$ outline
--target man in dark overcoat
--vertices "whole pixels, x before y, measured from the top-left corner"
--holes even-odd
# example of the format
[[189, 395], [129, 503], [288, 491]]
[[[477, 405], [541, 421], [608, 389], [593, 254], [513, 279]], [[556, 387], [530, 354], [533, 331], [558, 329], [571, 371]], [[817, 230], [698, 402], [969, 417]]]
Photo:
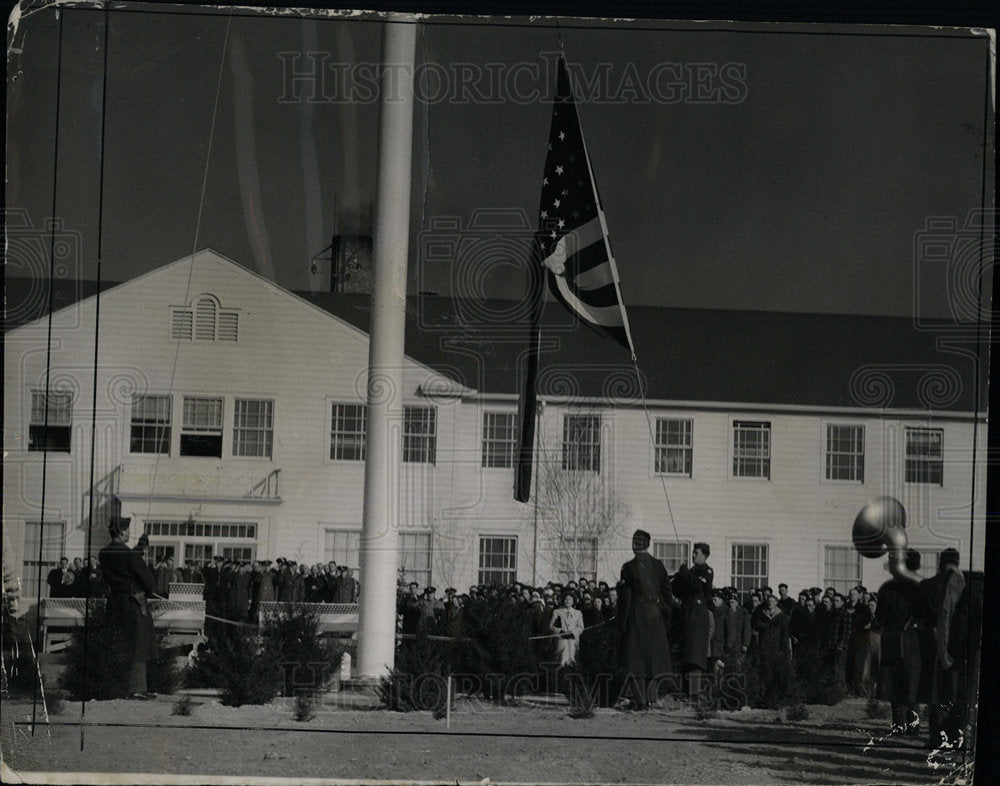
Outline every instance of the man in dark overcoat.
[[[894, 577], [883, 584], [878, 592], [875, 620], [882, 631], [880, 646], [880, 671], [878, 685], [880, 697], [890, 702], [891, 710], [892, 733], [916, 734], [919, 727], [918, 697], [921, 669], [921, 658], [919, 634], [915, 620], [918, 586], [915, 582]], [[920, 569], [921, 554], [910, 548], [905, 555], [905, 564], [908, 570], [915, 572]]]
[[130, 548], [126, 544], [131, 519], [115, 517], [109, 521], [110, 543], [99, 552], [100, 567], [109, 591], [106, 609], [106, 621], [111, 630], [111, 646], [122, 663], [127, 664], [128, 699], [152, 699], [156, 696], [147, 690], [147, 662], [155, 657], [156, 643], [153, 621], [147, 602], [147, 593], [155, 592], [155, 582], [141, 552]]
[[706, 670], [710, 647], [713, 570], [706, 562], [711, 551], [707, 543], [695, 543], [692, 554], [692, 567], [683, 564], [673, 578], [672, 586], [674, 594], [681, 599], [683, 606], [683, 650], [682, 654], [683, 668], [687, 678], [688, 695], [692, 697], [699, 695], [702, 689], [702, 674]]
[[955, 659], [955, 642], [952, 638], [953, 622], [967, 583], [960, 569], [960, 554], [955, 548], [947, 548], [940, 554], [938, 572], [933, 578], [923, 580], [918, 587], [919, 602], [924, 616], [923, 627], [929, 639], [925, 669], [929, 666], [930, 690], [928, 713], [930, 732], [927, 747], [934, 748], [944, 745], [954, 746], [960, 742], [960, 703], [959, 688], [962, 674], [959, 663]]
[[635, 688], [632, 700], [636, 709], [645, 709], [650, 701], [649, 680], [673, 673], [666, 630], [673, 603], [669, 576], [661, 561], [647, 553], [652, 536], [643, 530], [636, 530], [632, 539], [633, 559], [622, 566], [618, 597], [617, 624], [621, 634], [621, 664], [626, 676], [626, 684], [634, 678]]

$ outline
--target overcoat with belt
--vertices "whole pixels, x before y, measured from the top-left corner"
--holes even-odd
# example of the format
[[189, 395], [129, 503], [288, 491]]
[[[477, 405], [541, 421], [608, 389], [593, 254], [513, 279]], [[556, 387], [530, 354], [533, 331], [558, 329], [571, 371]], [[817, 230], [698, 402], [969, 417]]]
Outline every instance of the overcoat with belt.
[[639, 678], [647, 678], [670, 673], [672, 666], [666, 630], [673, 601], [668, 573], [662, 563], [647, 552], [638, 552], [632, 560], [624, 564], [621, 570], [621, 582], [618, 593], [617, 623], [621, 634], [621, 659], [623, 670]]

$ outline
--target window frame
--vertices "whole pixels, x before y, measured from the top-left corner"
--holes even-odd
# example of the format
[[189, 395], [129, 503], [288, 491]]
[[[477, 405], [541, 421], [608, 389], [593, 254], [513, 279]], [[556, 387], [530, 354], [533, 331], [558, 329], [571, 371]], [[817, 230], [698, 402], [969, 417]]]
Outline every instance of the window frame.
[[[477, 537], [477, 584], [486, 585], [508, 585], [516, 582], [518, 566], [518, 536], [509, 534], [492, 534], [480, 533]], [[510, 546], [510, 550], [484, 552], [484, 544], [488, 541], [498, 541]], [[484, 565], [484, 557], [494, 557], [507, 558], [512, 565], [508, 566]], [[511, 574], [502, 581], [493, 580], [485, 581], [485, 576], [495, 574]]]
[[[822, 567], [821, 585], [824, 590], [832, 585], [840, 593], [846, 596], [849, 589], [862, 583], [863, 568], [862, 561], [862, 555], [856, 550], [852, 544], [836, 543], [821, 543], [820, 563]], [[835, 576], [831, 574], [829, 555], [833, 549], [842, 551], [854, 560], [853, 565], [856, 569], [856, 576]], [[845, 563], [848, 568], [851, 564]]]
[[[560, 581], [565, 584], [571, 581], [578, 581], [582, 575], [590, 581], [597, 581], [599, 558], [599, 538], [595, 536], [559, 537], [557, 557], [556, 574], [560, 577]], [[568, 564], [567, 544], [571, 542], [574, 544], [573, 552], [577, 555], [577, 568], [571, 568]], [[580, 545], [585, 542], [592, 543], [592, 552], [589, 556], [585, 551], [581, 558]], [[592, 566], [592, 570], [580, 566], [580, 560], [589, 558]]]
[[[225, 453], [224, 437], [225, 433], [225, 396], [182, 395], [182, 417], [178, 455], [187, 458], [208, 458], [221, 459]], [[187, 421], [188, 401], [195, 402], [218, 402], [218, 426], [210, 425], [211, 426], [188, 425]], [[217, 454], [185, 452], [185, 437], [196, 439], [199, 435], [217, 437], [219, 446]]]
[[[232, 440], [230, 451], [232, 457], [244, 459], [258, 459], [273, 460], [274, 441], [275, 401], [273, 397], [268, 398], [234, 397], [233, 404]], [[266, 405], [267, 412], [265, 416], [268, 422], [267, 426], [258, 426], [240, 425], [240, 405]], [[245, 436], [241, 436], [242, 432], [259, 433], [261, 441], [255, 444], [262, 446], [266, 451], [262, 455], [243, 453], [238, 452], [241, 448], [245, 450], [247, 445]]]
[[[53, 521], [42, 521], [35, 519], [26, 519], [24, 523], [22, 534], [21, 578], [28, 594], [34, 597], [40, 585], [42, 598], [50, 598], [47, 581], [48, 573], [59, 565], [60, 560], [66, 556], [66, 542], [68, 533], [67, 522], [63, 520]], [[38, 544], [46, 542], [46, 531], [55, 527], [59, 529], [58, 537], [50, 539], [59, 544], [58, 555], [53, 559], [49, 558], [53, 552], [50, 547], [43, 548], [42, 559], [38, 559]], [[29, 543], [29, 530], [33, 526], [38, 528], [38, 540]]]
[[[130, 407], [129, 422], [128, 454], [138, 456], [170, 456], [172, 451], [173, 427], [173, 394], [168, 394], [146, 393], [148, 394], [133, 394]], [[137, 421], [136, 416], [136, 405], [138, 401], [147, 399], [166, 399], [166, 423], [160, 423], [153, 419]], [[154, 440], [159, 441], [164, 450], [136, 450], [135, 446], [137, 437], [134, 436], [136, 428], [142, 430], [142, 435], [137, 439], [144, 443]], [[162, 429], [162, 434], [156, 435], [157, 429]], [[153, 436], [148, 436], [149, 431], [153, 431]]]
[[[693, 478], [693, 418], [657, 416], [654, 423], [653, 450], [653, 477]], [[687, 445], [672, 444], [665, 442], [661, 443], [661, 423], [665, 426], [672, 424], [679, 424], [686, 425]], [[679, 471], [669, 471], [669, 455], [671, 451], [680, 451], [684, 459], [685, 470]], [[664, 469], [659, 469], [661, 450], [664, 457]]]
[[[651, 544], [650, 552], [654, 557], [662, 562], [667, 570], [671, 575], [677, 572], [681, 565], [690, 565], [693, 548], [693, 541], [653, 540]], [[677, 556], [670, 557], [670, 563], [668, 564], [667, 559], [657, 553], [662, 547], [671, 547], [673, 546], [682, 546], [683, 557], [677, 563]]]
[[[436, 465], [437, 427], [437, 408], [430, 405], [404, 405], [403, 410], [403, 427], [401, 449], [401, 463], [424, 464]], [[416, 426], [427, 430], [413, 430]]]
[[[735, 587], [742, 598], [746, 593], [755, 588], [763, 586], [769, 586], [770, 566], [770, 544], [766, 542], [740, 539], [729, 542], [730, 570], [730, 579], [729, 586]], [[763, 549], [763, 560], [764, 570], [763, 574], [755, 573], [742, 573], [737, 571], [738, 562], [744, 563], [753, 561], [745, 556], [737, 557], [737, 549], [749, 549]], [[746, 586], [746, 581], [752, 578], [756, 582], [751, 586]]]
[[[823, 459], [822, 478], [824, 482], [835, 484], [850, 484], [863, 485], [865, 481], [867, 450], [867, 430], [864, 424], [849, 422], [823, 421], [823, 447], [822, 451]], [[849, 441], [853, 441], [857, 437], [857, 453], [849, 450], [833, 450], [831, 431], [849, 429], [861, 432], [857, 435], [853, 435]], [[852, 477], [831, 477], [831, 471], [832, 467], [831, 462], [837, 457], [853, 459], [851, 463]], [[843, 437], [836, 438], [842, 441]]]
[[[563, 414], [563, 426], [561, 446], [561, 466], [564, 472], [594, 472], [600, 475], [602, 452], [602, 431], [603, 419], [601, 414], [569, 412]], [[574, 439], [570, 439], [577, 436], [592, 437], [589, 441]], [[571, 425], [576, 424], [576, 429]]]
[[[752, 420], [741, 418], [733, 418], [730, 422], [730, 470], [729, 477], [735, 480], [746, 481], [767, 482], [771, 481], [771, 472], [773, 457], [773, 424], [771, 420]], [[740, 449], [737, 443], [738, 434], [757, 432], [766, 435], [766, 455], [758, 459], [748, 453], [741, 455], [747, 448]], [[765, 474], [745, 474], [736, 472], [740, 461], [759, 461], [765, 470]]]
[[[29, 416], [27, 433], [28, 437], [27, 452], [52, 453], [72, 453], [72, 443], [74, 396], [72, 391], [45, 391], [33, 388], [30, 392]], [[55, 435], [63, 437], [54, 446], [50, 445]]]
[[[429, 530], [400, 530], [398, 534], [397, 555], [397, 575], [403, 578], [406, 584], [416, 581], [421, 587], [431, 586], [433, 566], [433, 533]], [[425, 558], [426, 567], [407, 567], [404, 557], [410, 554]], [[426, 538], [426, 550], [422, 547], [406, 547], [407, 539], [417, 540]]]
[[[363, 464], [366, 458], [367, 420], [367, 406], [363, 403], [338, 400], [327, 398], [328, 427], [328, 445], [325, 454], [325, 461], [332, 463]], [[342, 420], [338, 418], [338, 410], [342, 408], [356, 408], [360, 413], [360, 423], [360, 431], [336, 431], [338, 422], [346, 423], [351, 417], [346, 412]], [[357, 453], [356, 457], [336, 456], [335, 452], [340, 448], [346, 453], [348, 448]], [[340, 442], [340, 440], [354, 440], [353, 444], [349, 442]]]
[[[944, 429], [940, 427], [914, 426], [906, 426], [904, 430], [904, 449], [903, 464], [904, 482], [908, 484], [931, 485], [944, 487]], [[937, 457], [931, 457], [927, 454], [917, 454], [911, 459], [911, 437], [919, 434], [929, 436], [936, 435], [938, 439], [938, 453]], [[911, 461], [913, 470], [919, 471], [923, 468], [921, 475], [925, 474], [928, 469], [932, 470], [936, 468], [938, 476], [937, 480], [922, 477], [911, 478]]]
[[[357, 580], [360, 575], [360, 540], [362, 532], [361, 526], [329, 524], [324, 524], [320, 526], [323, 534], [322, 550], [324, 565], [332, 560], [336, 562], [338, 566], [345, 565], [349, 567], [351, 575]], [[335, 541], [331, 549], [328, 538], [332, 535], [336, 541], [336, 535], [347, 535], [347, 542], [342, 551], [339, 551]]]
[[[481, 445], [480, 468], [488, 470], [509, 469], [514, 467], [518, 440], [517, 427], [517, 413], [500, 410], [484, 410], [481, 422]], [[499, 419], [509, 420], [509, 437], [496, 436], [497, 423]], [[499, 450], [501, 463], [489, 463], [495, 460]], [[505, 430], [505, 425], [498, 427]], [[491, 435], [491, 425], [493, 430]], [[491, 418], [494, 422], [490, 423]]]

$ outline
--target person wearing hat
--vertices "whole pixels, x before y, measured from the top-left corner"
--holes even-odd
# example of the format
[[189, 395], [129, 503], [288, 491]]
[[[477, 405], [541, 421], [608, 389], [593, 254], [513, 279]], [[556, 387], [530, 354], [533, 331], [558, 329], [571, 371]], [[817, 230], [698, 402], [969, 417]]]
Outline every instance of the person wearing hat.
[[711, 551], [707, 543], [694, 543], [692, 554], [692, 568], [683, 563], [673, 579], [671, 588], [683, 603], [683, 669], [686, 675], [688, 695], [693, 698], [701, 693], [701, 675], [706, 669], [710, 647], [712, 616], [710, 612], [713, 580], [713, 569], [706, 563]]
[[108, 597], [106, 605], [106, 620], [111, 632], [111, 646], [115, 660], [126, 668], [127, 682], [126, 696], [131, 699], [153, 699], [156, 695], [148, 691], [147, 676], [147, 662], [155, 657], [156, 641], [152, 617], [147, 604], [147, 594], [155, 592], [155, 582], [141, 552], [126, 545], [131, 519], [114, 516], [109, 519], [108, 526], [111, 542], [99, 552], [99, 564], [108, 588]]
[[445, 615], [444, 603], [435, 597], [436, 588], [430, 585], [424, 589], [423, 595], [418, 603], [418, 608], [420, 616], [417, 628], [420, 631], [427, 633], [431, 632], [435, 618], [439, 618], [443, 619]]
[[560, 666], [566, 666], [575, 662], [580, 638], [584, 629], [584, 624], [581, 611], [575, 608], [575, 592], [567, 591], [563, 596], [561, 607], [554, 612], [551, 622], [551, 627], [560, 637], [557, 641]]
[[344, 565], [339, 565], [338, 570], [336, 602], [341, 603], [350, 604], [357, 603], [358, 595], [358, 581], [352, 575], [348, 566]]
[[640, 529], [635, 531], [632, 538], [633, 559], [622, 565], [618, 592], [616, 622], [621, 635], [621, 664], [626, 677], [626, 686], [631, 682], [631, 702], [636, 709], [644, 709], [657, 697], [649, 695], [649, 682], [672, 672], [667, 630], [673, 603], [669, 577], [663, 563], [648, 553], [651, 537], [649, 533]]
[[724, 598], [727, 608], [727, 612], [723, 621], [724, 631], [723, 660], [725, 664], [732, 669], [738, 670], [742, 668], [743, 660], [749, 649], [752, 638], [752, 633], [750, 616], [746, 609], [739, 602], [738, 592], [732, 589], [724, 591]]

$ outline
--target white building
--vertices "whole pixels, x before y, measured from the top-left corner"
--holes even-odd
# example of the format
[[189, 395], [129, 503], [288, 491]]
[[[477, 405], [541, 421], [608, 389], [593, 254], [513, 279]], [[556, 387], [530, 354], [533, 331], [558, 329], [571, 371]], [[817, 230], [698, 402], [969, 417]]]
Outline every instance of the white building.
[[[442, 587], [512, 579], [537, 583], [583, 575], [614, 581], [636, 526], [653, 532], [654, 548], [672, 571], [696, 541], [710, 543], [717, 584], [815, 586], [880, 585], [886, 561], [861, 560], [850, 544], [851, 524], [865, 501], [885, 493], [907, 506], [910, 544], [926, 552], [924, 572], [933, 572], [935, 553], [954, 545], [974, 569], [983, 569], [986, 425], [985, 353], [962, 328], [917, 329], [908, 319], [630, 308], [648, 417], [629, 357], [552, 306], [542, 340], [540, 442], [562, 468], [619, 504], [617, 532], [597, 536], [583, 524], [561, 548], [544, 509], [512, 500], [518, 357], [523, 350], [523, 310], [518, 303], [422, 298], [410, 303], [404, 383], [403, 462], [399, 468], [400, 564], [408, 578]], [[221, 554], [245, 559], [285, 557], [308, 563], [333, 559], [357, 568], [362, 513], [368, 298], [334, 293], [292, 293], [208, 249], [61, 308], [52, 315], [51, 342], [47, 317], [9, 328], [5, 337], [4, 531], [9, 564], [21, 566], [25, 600], [35, 597], [37, 581], [62, 555], [83, 556], [93, 507], [92, 550], [104, 546], [107, 495], [117, 494], [136, 532], [148, 531], [153, 549], [186, 562]], [[586, 508], [585, 492], [570, 489]]]

